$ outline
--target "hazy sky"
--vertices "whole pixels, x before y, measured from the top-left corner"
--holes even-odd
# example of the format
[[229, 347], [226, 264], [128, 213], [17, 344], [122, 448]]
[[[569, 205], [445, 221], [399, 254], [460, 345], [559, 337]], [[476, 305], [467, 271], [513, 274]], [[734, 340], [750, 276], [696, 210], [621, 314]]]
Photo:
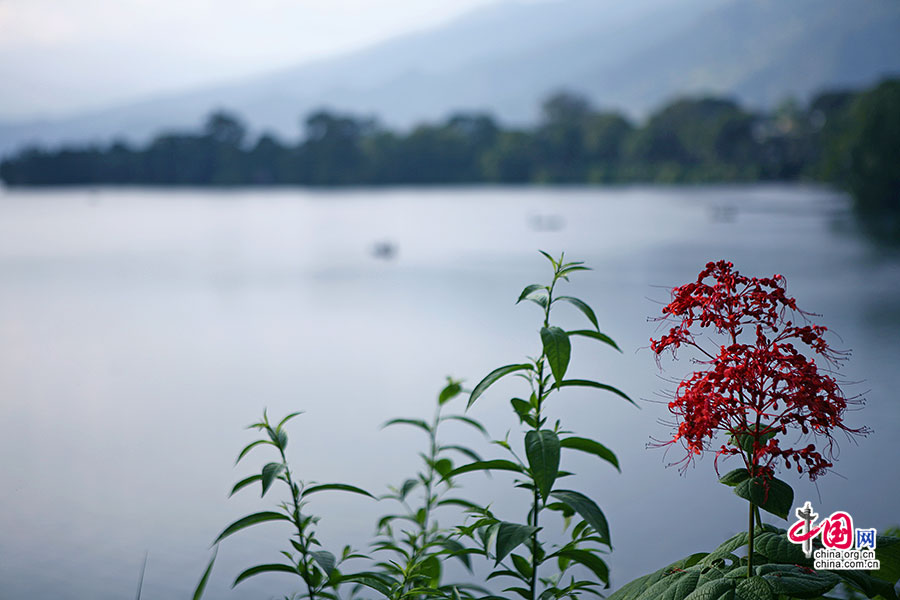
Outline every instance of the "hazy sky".
[[495, 3], [501, 0], [0, 0], [0, 119], [17, 120], [28, 117], [61, 115], [213, 82], [223, 81], [352, 50], [401, 33], [424, 29], [453, 18], [476, 7]]

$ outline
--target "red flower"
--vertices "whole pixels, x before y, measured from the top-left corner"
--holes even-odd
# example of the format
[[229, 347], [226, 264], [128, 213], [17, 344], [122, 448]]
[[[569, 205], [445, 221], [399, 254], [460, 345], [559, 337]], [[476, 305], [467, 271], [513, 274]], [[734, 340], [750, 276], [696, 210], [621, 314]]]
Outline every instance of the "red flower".
[[[680, 382], [668, 409], [676, 418], [674, 438], [659, 444], [668, 446], [680, 441], [687, 451], [684, 466], [703, 451], [709, 449], [719, 431], [729, 435], [716, 451], [716, 457], [740, 455], [752, 476], [772, 477], [777, 459], [814, 479], [832, 467], [833, 434], [837, 430], [865, 436], [867, 428], [850, 429], [843, 421], [847, 404], [862, 403], [861, 398], [846, 398], [832, 374], [845, 355], [830, 348], [824, 337], [827, 328], [808, 322], [812, 314], [799, 310], [794, 299], [786, 295], [784, 279], [779, 275], [760, 279], [740, 275], [729, 261], [709, 262], [695, 281], [673, 289], [671, 302], [663, 308], [661, 320], [673, 323], [668, 333], [651, 342], [651, 349], [658, 355], [669, 348], [673, 353], [681, 347], [692, 347], [704, 356], [696, 362], [704, 367]], [[781, 447], [781, 439], [791, 430], [799, 432], [798, 438], [813, 440], [806, 446]], [[703, 347], [709, 336], [719, 341], [719, 348]]]

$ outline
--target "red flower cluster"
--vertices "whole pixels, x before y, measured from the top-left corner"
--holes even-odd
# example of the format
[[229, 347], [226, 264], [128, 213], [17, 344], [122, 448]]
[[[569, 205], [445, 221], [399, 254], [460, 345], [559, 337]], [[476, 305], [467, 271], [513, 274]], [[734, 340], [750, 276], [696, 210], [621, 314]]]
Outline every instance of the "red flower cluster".
[[[780, 275], [760, 279], [740, 275], [729, 261], [709, 262], [695, 281], [673, 289], [671, 302], [663, 308], [661, 320], [675, 322], [667, 334], [651, 342], [651, 349], [658, 355], [668, 348], [673, 352], [683, 346], [692, 347], [706, 357], [697, 361], [707, 368], [693, 373], [679, 384], [668, 409], [676, 416], [676, 435], [661, 446], [681, 442], [688, 452], [684, 465], [709, 447], [718, 431], [730, 435], [716, 452], [716, 457], [740, 455], [752, 476], [772, 477], [777, 459], [814, 479], [832, 467], [833, 431], [865, 435], [868, 428], [850, 429], [842, 420], [849, 403], [862, 403], [859, 398], [847, 399], [832, 375], [818, 366], [815, 357], [834, 368], [843, 356], [829, 347], [824, 337], [827, 328], [809, 323], [810, 314], [798, 309], [795, 300], [786, 295], [784, 280]], [[823, 445], [824, 456], [812, 442], [802, 447], [782, 448], [778, 437], [786, 435], [790, 429]], [[718, 349], [702, 347], [696, 336], [717, 333], [722, 342]]]

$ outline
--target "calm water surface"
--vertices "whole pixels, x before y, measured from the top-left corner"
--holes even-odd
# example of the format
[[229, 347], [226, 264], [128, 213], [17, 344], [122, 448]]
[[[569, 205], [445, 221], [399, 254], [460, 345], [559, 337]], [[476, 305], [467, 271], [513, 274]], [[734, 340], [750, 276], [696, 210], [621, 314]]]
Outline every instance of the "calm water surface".
[[[665, 407], [657, 402], [689, 365], [664, 361], [661, 373], [646, 346], [668, 288], [692, 278], [710, 259], [727, 258], [748, 275], [784, 274], [801, 307], [823, 314], [837, 345], [854, 351], [844, 373], [849, 393], [865, 393], [869, 404], [849, 421], [873, 426], [875, 433], [858, 444], [842, 440], [837, 472], [812, 485], [787, 476], [799, 495], [826, 511], [847, 509], [862, 527], [898, 524], [900, 411], [895, 394], [900, 387], [900, 256], [865, 239], [852, 224], [845, 197], [827, 190], [798, 187], [716, 187], [708, 188], [587, 188], [306, 191], [215, 191], [103, 190], [4, 192], [0, 206], [0, 598], [133, 598], [144, 553], [149, 555], [143, 599], [188, 597], [208, 559], [211, 540], [229, 520], [267, 507], [251, 490], [227, 500], [230, 485], [267, 459], [233, 468], [233, 457], [253, 435], [242, 428], [267, 408], [274, 415], [305, 409], [291, 429], [290, 457], [302, 478], [350, 482], [380, 493], [413, 472], [422, 440], [414, 431], [380, 430], [380, 424], [395, 416], [427, 417], [446, 374], [476, 381], [493, 368], [538, 352], [538, 310], [513, 303], [524, 284], [543, 281], [549, 271], [537, 248], [587, 261], [596, 270], [576, 277], [568, 290], [594, 304], [603, 329], [622, 345], [623, 355], [587, 343], [577, 345], [570, 372], [607, 381], [642, 399], [640, 411], [612, 397], [567, 391], [548, 409], [581, 435], [594, 436], [619, 453], [623, 474], [588, 459], [566, 463], [610, 519], [615, 551], [610, 557], [614, 586], [694, 551], [707, 550], [745, 525], [743, 502], [716, 482], [711, 459], [684, 474], [664, 465], [681, 457], [645, 448], [650, 437], [666, 437]], [[260, 577], [229, 591], [229, 583], [244, 566], [277, 560], [283, 532], [273, 525], [223, 543], [208, 593], [211, 598], [268, 598], [294, 589], [286, 578]], [[311, 506], [323, 515], [320, 537], [328, 549], [366, 544], [378, 516], [392, 509], [361, 498], [321, 494]], [[512, 380], [482, 398], [472, 411], [499, 438], [515, 427], [506, 399], [517, 390]], [[465, 479], [466, 490], [511, 519], [522, 518], [526, 499], [505, 493], [506, 479]], [[387, 240], [397, 251], [392, 260], [377, 259], [371, 248]], [[449, 426], [446, 433], [492, 452], [483, 442]], [[578, 314], [559, 311], [563, 326], [581, 326]], [[555, 227], [536, 230], [536, 220]]]

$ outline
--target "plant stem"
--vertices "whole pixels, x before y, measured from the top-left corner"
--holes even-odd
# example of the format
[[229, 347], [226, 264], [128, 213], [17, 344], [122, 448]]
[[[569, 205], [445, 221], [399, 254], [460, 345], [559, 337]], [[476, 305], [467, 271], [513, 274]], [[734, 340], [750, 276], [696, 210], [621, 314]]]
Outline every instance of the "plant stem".
[[[285, 469], [285, 481], [290, 487], [293, 505], [294, 509], [293, 514], [293, 521], [297, 529], [299, 545], [307, 550], [307, 544], [304, 535], [300, 515], [300, 504], [298, 491], [293, 482], [285, 456], [284, 449], [279, 446], [279, 450]], [[309, 600], [315, 600], [315, 592], [308, 577], [309, 567], [309, 562], [305, 551], [301, 556], [301, 560], [304, 565], [304, 570], [307, 574], [304, 578], [308, 590]]]
[[748, 552], [747, 575], [748, 578], [752, 577], [754, 542], [754, 527], [755, 505], [751, 500], [749, 511], [749, 528], [748, 533], [749, 537], [748, 544]]
[[[530, 586], [531, 596], [532, 600], [537, 600], [538, 564], [538, 554], [539, 544], [537, 530], [532, 535], [532, 570]], [[544, 391], [544, 380], [543, 376], [544, 366], [544, 359], [543, 356], [539, 359], [538, 372], [538, 381], [537, 404], [535, 419], [535, 430], [540, 430], [541, 410], [541, 404]], [[533, 492], [532, 521], [532, 526], [537, 528], [539, 523], [539, 513], [540, 507], [537, 483], [535, 480]], [[548, 302], [547, 314], [549, 314], [549, 304]]]

